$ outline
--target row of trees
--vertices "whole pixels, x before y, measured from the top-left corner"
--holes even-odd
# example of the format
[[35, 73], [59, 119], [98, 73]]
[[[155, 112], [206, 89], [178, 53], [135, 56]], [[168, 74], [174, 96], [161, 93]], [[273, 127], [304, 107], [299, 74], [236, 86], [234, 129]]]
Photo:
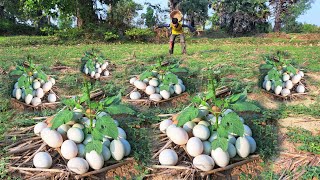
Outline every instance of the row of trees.
[[[145, 25], [148, 27], [152, 27], [164, 21], [170, 11], [177, 9], [181, 10], [184, 15], [184, 19], [189, 22], [192, 26], [200, 25], [204, 28], [206, 23], [209, 19], [213, 26], [218, 26], [225, 29], [229, 32], [235, 34], [253, 32], [262, 32], [269, 28], [269, 21], [273, 19], [274, 25], [274, 31], [278, 32], [283, 28], [291, 29], [296, 23], [296, 18], [310, 8], [314, 0], [168, 0], [168, 5], [169, 9], [164, 9], [158, 4], [144, 3], [147, 7], [146, 12], [142, 14], [140, 18], [136, 23]], [[143, 9], [143, 5], [137, 3], [132, 0], [35, 0], [0, 0], [0, 20], [5, 19], [15, 23], [26, 23], [38, 28], [42, 28], [54, 24], [53, 22], [58, 21], [58, 25], [62, 28], [69, 27], [74, 24], [79, 28], [84, 29], [91, 26], [104, 26], [108, 28], [115, 29], [122, 32], [133, 26], [132, 22], [138, 14], [138, 11]], [[208, 9], [213, 9], [214, 13], [212, 17], [208, 16]]]

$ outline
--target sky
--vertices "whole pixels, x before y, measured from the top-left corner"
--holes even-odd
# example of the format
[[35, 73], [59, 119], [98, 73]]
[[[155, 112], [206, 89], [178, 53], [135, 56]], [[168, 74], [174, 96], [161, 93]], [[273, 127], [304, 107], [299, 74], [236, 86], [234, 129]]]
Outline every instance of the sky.
[[[311, 9], [310, 9], [304, 14], [300, 16], [297, 20], [299, 22], [313, 24], [320, 26], [320, 0], [314, 0], [314, 2], [312, 5]], [[161, 4], [162, 7], [167, 8], [168, 6], [168, 1], [166, 0], [133, 0], [136, 2], [142, 4], [144, 4], [144, 2], [149, 2], [153, 4]]]

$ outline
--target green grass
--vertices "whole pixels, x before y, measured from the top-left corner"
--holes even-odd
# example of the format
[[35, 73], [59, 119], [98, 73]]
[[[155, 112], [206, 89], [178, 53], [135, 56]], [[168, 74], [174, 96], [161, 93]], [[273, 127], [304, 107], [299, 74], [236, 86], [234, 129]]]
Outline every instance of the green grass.
[[[296, 63], [307, 72], [314, 73], [320, 72], [320, 56], [319, 39], [304, 40], [293, 38], [289, 39], [250, 37], [213, 39], [207, 38], [187, 38], [187, 56], [181, 55], [180, 46], [178, 42], [173, 57], [167, 57], [168, 49], [167, 44], [120, 42], [107, 44], [100, 42], [64, 42], [52, 37], [17, 36], [15, 37], [0, 37], [0, 68], [6, 71], [22, 62], [27, 55], [35, 55], [35, 63], [41, 65], [46, 73], [56, 76], [58, 86], [62, 95], [74, 95], [79, 93], [83, 76], [78, 72], [80, 64], [80, 59], [85, 51], [92, 48], [98, 48], [116, 65], [116, 69], [113, 73], [114, 79], [109, 82], [102, 82], [96, 86], [101, 87], [107, 91], [107, 95], [115, 95], [120, 91], [125, 92], [129, 75], [138, 74], [145, 70], [148, 64], [153, 64], [158, 57], [164, 55], [168, 59], [179, 60], [190, 69], [192, 77], [182, 77], [188, 85], [188, 90], [193, 93], [203, 89], [205, 82], [201, 77], [204, 73], [204, 68], [213, 67], [219, 67], [222, 77], [221, 81], [223, 85], [227, 85], [232, 88], [233, 92], [241, 92], [245, 87], [249, 87], [249, 92], [261, 92], [257, 86], [259, 71], [258, 67], [263, 61], [263, 55], [279, 50], [288, 51]], [[258, 144], [260, 154], [267, 158], [277, 154], [277, 133], [276, 120], [288, 114], [310, 115], [319, 118], [319, 98], [317, 103], [311, 106], [281, 106], [282, 109], [271, 111], [265, 110], [263, 115], [257, 118], [249, 117], [253, 131], [258, 138], [264, 138]], [[9, 100], [14, 79], [9, 78], [7, 74], [0, 74], [0, 142], [3, 138], [3, 133], [14, 126], [25, 126], [35, 122], [27, 120], [34, 116], [55, 114], [55, 111], [42, 112], [38, 114], [17, 112], [11, 109]], [[160, 113], [175, 113], [182, 109], [184, 105], [180, 105], [176, 108], [160, 109], [162, 108], [145, 109], [136, 122], [131, 122], [128, 126], [132, 127], [141, 126], [142, 129], [130, 128], [128, 133], [138, 137], [138, 141], [133, 142], [133, 149], [139, 152], [139, 142], [143, 143], [139, 153], [134, 155], [137, 159], [143, 160], [151, 154], [147, 152], [150, 147], [147, 125], [160, 121], [154, 116]], [[50, 69], [57, 64], [61, 64], [73, 68], [74, 72], [54, 72]], [[311, 82], [315, 87], [320, 88], [320, 83]], [[3, 167], [0, 163], [0, 174]], [[267, 126], [260, 126], [265, 122]], [[5, 156], [0, 152], [1, 157]], [[5, 160], [1, 159], [1, 163]]]
[[320, 154], [320, 135], [313, 135], [312, 132], [309, 131], [301, 128], [288, 128], [289, 131], [287, 133], [288, 138], [290, 142], [296, 143], [298, 144], [297, 147], [298, 150], [310, 152], [316, 154]]

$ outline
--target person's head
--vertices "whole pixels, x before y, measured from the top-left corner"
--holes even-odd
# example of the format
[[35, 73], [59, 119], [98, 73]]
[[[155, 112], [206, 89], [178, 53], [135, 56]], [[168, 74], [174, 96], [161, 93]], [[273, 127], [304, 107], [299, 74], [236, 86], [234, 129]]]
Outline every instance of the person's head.
[[172, 23], [174, 24], [178, 24], [178, 19], [176, 18], [172, 18]]

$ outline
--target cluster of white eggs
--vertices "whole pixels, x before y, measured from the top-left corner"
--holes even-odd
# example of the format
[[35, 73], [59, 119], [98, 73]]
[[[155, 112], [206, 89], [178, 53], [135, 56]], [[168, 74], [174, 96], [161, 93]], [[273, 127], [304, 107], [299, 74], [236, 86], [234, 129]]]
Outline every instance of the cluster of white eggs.
[[143, 93], [148, 96], [150, 100], [157, 102], [162, 100], [163, 99], [168, 99], [176, 94], [178, 95], [182, 93], [186, 90], [186, 88], [181, 79], [178, 79], [178, 83], [176, 84], [172, 84], [170, 85], [170, 89], [169, 91], [165, 90], [160, 90], [160, 86], [162, 85], [160, 79], [157, 77], [149, 78], [142, 80], [141, 81], [138, 77], [134, 77], [130, 79], [130, 84], [134, 85], [140, 91], [134, 91], [130, 93], [130, 99], [135, 100], [141, 99], [143, 95], [139, 92], [144, 92]]
[[[212, 149], [211, 143], [217, 139], [217, 132], [210, 133], [209, 126], [214, 125], [216, 120], [214, 115], [208, 113], [208, 109], [204, 107], [198, 109], [201, 113], [200, 117], [186, 123], [182, 127], [178, 127], [174, 124], [172, 120], [168, 119], [164, 120], [160, 123], [160, 131], [166, 134], [172, 142], [178, 145], [186, 145], [186, 150], [189, 155], [193, 158], [193, 165], [197, 168], [203, 171], [208, 171], [213, 169], [216, 165], [220, 167], [224, 167], [228, 165], [231, 158], [233, 158], [237, 155], [243, 158], [247, 157], [250, 154], [255, 152], [256, 148], [256, 143], [252, 136], [252, 131], [247, 125], [243, 124], [244, 132], [243, 136], [238, 137], [234, 134], [228, 134], [228, 150], [224, 152], [222, 148]], [[173, 166], [177, 165], [178, 161], [178, 154], [174, 150], [170, 149], [165, 149], [159, 153], [159, 161], [161, 165]], [[228, 109], [222, 113], [222, 116], [234, 111]], [[222, 117], [220, 115], [219, 120], [219, 124]], [[240, 118], [243, 123], [244, 122], [243, 118]]]
[[305, 91], [305, 86], [301, 83], [301, 79], [305, 76], [304, 75], [303, 71], [298, 71], [297, 75], [292, 73], [290, 74], [281, 71], [282, 78], [281, 81], [282, 85], [278, 85], [276, 86], [275, 82], [269, 79], [269, 78], [267, 74], [264, 78], [264, 81], [262, 86], [265, 90], [274, 92], [276, 95], [280, 95], [285, 97], [289, 95], [293, 92], [300, 93], [304, 93]]
[[90, 72], [90, 70], [87, 66], [87, 65], [86, 63], [83, 69], [83, 71], [84, 73], [92, 78], [99, 79], [101, 77], [108, 77], [110, 75], [110, 71], [107, 69], [109, 65], [109, 62], [107, 61], [103, 61], [105, 62], [101, 64], [97, 62], [97, 63], [94, 64], [95, 68], [94, 70]]
[[56, 83], [54, 78], [50, 77], [49, 77], [47, 82], [41, 79], [35, 78], [36, 76], [36, 72], [35, 74], [29, 77], [31, 82], [32, 82], [32, 86], [28, 87], [31, 90], [32, 94], [27, 94], [25, 87], [19, 87], [19, 83], [17, 81], [14, 85], [14, 88], [12, 92], [12, 96], [18, 100], [22, 101], [29, 105], [30, 103], [34, 106], [38, 106], [39, 105], [43, 102], [43, 97], [44, 99], [47, 93], [48, 95], [46, 100], [50, 103], [56, 102], [57, 99], [56, 94], [50, 91], [55, 83]]
[[[66, 124], [62, 125], [55, 130], [51, 129], [45, 122], [41, 122], [37, 124], [34, 128], [34, 133], [39, 136], [41, 136], [42, 140], [50, 147], [55, 148], [61, 148], [61, 155], [68, 161], [67, 166], [71, 171], [78, 174], [82, 174], [88, 172], [90, 167], [95, 170], [101, 169], [104, 165], [104, 163], [112, 158], [117, 161], [121, 161], [124, 157], [129, 155], [131, 151], [131, 147], [129, 143], [126, 139], [127, 137], [126, 133], [123, 129], [119, 127], [119, 122], [114, 120], [118, 127], [118, 139], [112, 139], [111, 137], [105, 136], [101, 142], [103, 146], [102, 153], [99, 153], [94, 150], [86, 153], [85, 148], [87, 144], [93, 140], [92, 135], [90, 134], [85, 134], [83, 131], [84, 127], [87, 126], [90, 121], [87, 117], [83, 117], [82, 112], [78, 110], [74, 112], [74, 116], [72, 121]], [[49, 153], [45, 152], [40, 152], [35, 155], [33, 159], [33, 163], [36, 168], [50, 168], [52, 165], [52, 158]], [[108, 114], [105, 112], [101, 112], [98, 116], [103, 116]]]

